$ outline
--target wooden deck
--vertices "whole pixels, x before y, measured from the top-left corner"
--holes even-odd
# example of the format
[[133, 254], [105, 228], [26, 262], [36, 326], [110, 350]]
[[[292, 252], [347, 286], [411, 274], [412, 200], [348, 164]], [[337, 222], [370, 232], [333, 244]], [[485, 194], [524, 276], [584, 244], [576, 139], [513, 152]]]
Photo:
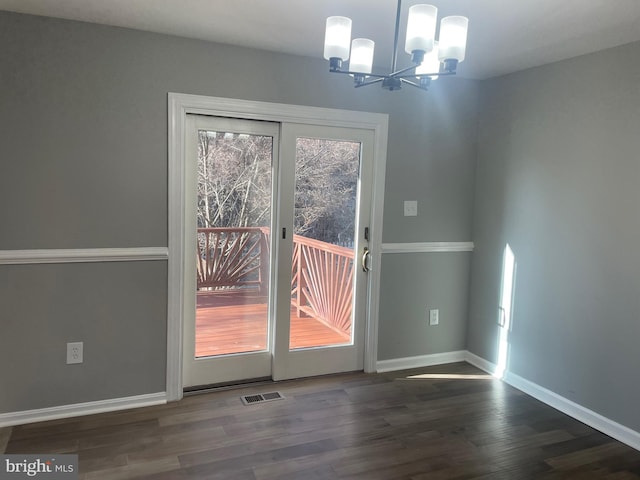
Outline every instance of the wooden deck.
[[[196, 357], [265, 350], [267, 346], [267, 298], [255, 292], [230, 291], [198, 291], [197, 296], [196, 327]], [[346, 335], [311, 317], [299, 317], [292, 306], [291, 313], [291, 328], [290, 345], [291, 349], [350, 343], [350, 338]]]

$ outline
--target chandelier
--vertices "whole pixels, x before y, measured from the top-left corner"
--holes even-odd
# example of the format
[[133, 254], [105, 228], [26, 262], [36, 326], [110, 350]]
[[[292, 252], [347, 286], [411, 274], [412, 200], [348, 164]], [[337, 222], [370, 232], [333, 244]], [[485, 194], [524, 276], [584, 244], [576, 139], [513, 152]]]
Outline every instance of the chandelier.
[[[404, 83], [427, 91], [431, 81], [441, 76], [455, 75], [458, 63], [464, 60], [466, 47], [468, 18], [461, 16], [450, 16], [442, 18], [440, 25], [439, 40], [435, 39], [437, 16], [437, 7], [430, 5], [422, 4], [410, 6], [408, 13], [405, 50], [411, 57], [412, 66], [397, 70], [397, 61], [398, 41], [402, 0], [398, 0], [395, 27], [391, 72], [387, 74], [372, 74], [374, 43], [371, 39], [359, 38], [351, 40], [351, 19], [343, 16], [332, 16], [327, 18], [324, 49], [324, 58], [329, 60], [330, 72], [352, 75], [356, 88], [381, 82], [382, 87], [391, 91], [398, 90]], [[349, 70], [342, 70], [344, 61], [349, 60]]]

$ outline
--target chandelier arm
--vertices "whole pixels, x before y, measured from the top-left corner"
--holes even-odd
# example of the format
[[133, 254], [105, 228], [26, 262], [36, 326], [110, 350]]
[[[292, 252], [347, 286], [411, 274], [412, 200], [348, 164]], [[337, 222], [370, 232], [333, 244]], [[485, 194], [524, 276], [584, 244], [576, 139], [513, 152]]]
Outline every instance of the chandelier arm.
[[335, 73], [351, 75], [363, 75], [367, 77], [371, 77], [380, 79], [381, 80], [388, 77], [388, 75], [379, 74], [371, 73], [366, 73], [350, 71], [338, 70], [336, 71], [330, 71], [330, 73]]
[[354, 85], [355, 88], [359, 88], [365, 86], [371, 85], [382, 82], [383, 81], [385, 77], [381, 76], [378, 77], [380, 78], [377, 78], [374, 80], [369, 81], [361, 83], [361, 84]]
[[418, 88], [422, 90], [427, 90], [426, 88], [421, 85], [414, 82], [406, 79], [404, 78], [400, 78], [401, 82], [412, 86]]
[[397, 52], [399, 32], [400, 21], [401, 9], [401, 1], [403, 0], [398, 0], [395, 25], [394, 39], [392, 59], [391, 71], [395, 71], [397, 67]]
[[428, 77], [435, 76], [452, 76], [456, 75], [456, 72], [434, 72], [432, 73], [421, 73], [418, 75], [414, 74], [410, 75], [397, 75], [396, 78], [398, 78], [402, 80], [408, 78], [425, 77], [430, 76]]
[[413, 70], [419, 66], [420, 65], [413, 65], [408, 67], [407, 67], [397, 71], [395, 71], [387, 75], [389, 77], [396, 77], [400, 78], [402, 74], [408, 71]]

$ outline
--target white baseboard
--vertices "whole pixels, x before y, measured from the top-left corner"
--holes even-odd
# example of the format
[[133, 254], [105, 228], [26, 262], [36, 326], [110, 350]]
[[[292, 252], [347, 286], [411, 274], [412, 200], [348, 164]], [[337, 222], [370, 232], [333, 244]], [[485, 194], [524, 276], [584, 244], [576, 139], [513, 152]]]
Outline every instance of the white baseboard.
[[[640, 432], [635, 431], [557, 394], [520, 376], [507, 371], [502, 379], [506, 383], [546, 404], [627, 445], [640, 451]], [[467, 362], [493, 375], [496, 371], [496, 365], [472, 353], [467, 351], [465, 357]]]
[[109, 412], [128, 409], [162, 404], [166, 403], [166, 392], [112, 399], [61, 406], [0, 414], [0, 427], [4, 427], [71, 417]]
[[490, 374], [495, 375], [497, 369], [496, 365], [486, 360], [485, 359], [474, 354], [472, 352], [466, 351], [465, 354], [465, 361]]
[[465, 361], [467, 351], [454, 351], [435, 354], [409, 357], [378, 361], [376, 365], [376, 369], [379, 373], [423, 367]]

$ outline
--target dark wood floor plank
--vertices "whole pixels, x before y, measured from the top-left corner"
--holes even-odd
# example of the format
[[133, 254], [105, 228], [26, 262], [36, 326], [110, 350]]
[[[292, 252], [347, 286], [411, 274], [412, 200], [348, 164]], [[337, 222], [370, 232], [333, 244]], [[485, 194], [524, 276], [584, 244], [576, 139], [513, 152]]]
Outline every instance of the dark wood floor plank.
[[118, 480], [126, 480], [139, 477], [143, 475], [157, 474], [174, 470], [180, 466], [178, 458], [173, 455], [163, 457], [159, 457], [153, 460], [143, 463], [111, 467], [106, 469], [83, 473], [81, 467], [81, 478], [84, 480], [95, 480], [99, 479]]
[[12, 431], [12, 427], [7, 427], [3, 428], [0, 428], [0, 454], [4, 453]]
[[[146, 408], [14, 427], [7, 444], [7, 453], [79, 453], [81, 479], [116, 479], [181, 480], [194, 479], [255, 480], [317, 479], [416, 480], [484, 479], [489, 480], [545, 479], [614, 480], [640, 479], [640, 453], [541, 403], [465, 363], [460, 363], [408, 371], [371, 375], [356, 373], [257, 385], [187, 397], [179, 402]], [[286, 398], [275, 402], [244, 406], [239, 395], [279, 390]]]
[[630, 451], [631, 448], [618, 442], [608, 442], [601, 445], [572, 452], [559, 456], [548, 458], [546, 461], [551, 467], [557, 470], [567, 470], [585, 465], [590, 465]]

